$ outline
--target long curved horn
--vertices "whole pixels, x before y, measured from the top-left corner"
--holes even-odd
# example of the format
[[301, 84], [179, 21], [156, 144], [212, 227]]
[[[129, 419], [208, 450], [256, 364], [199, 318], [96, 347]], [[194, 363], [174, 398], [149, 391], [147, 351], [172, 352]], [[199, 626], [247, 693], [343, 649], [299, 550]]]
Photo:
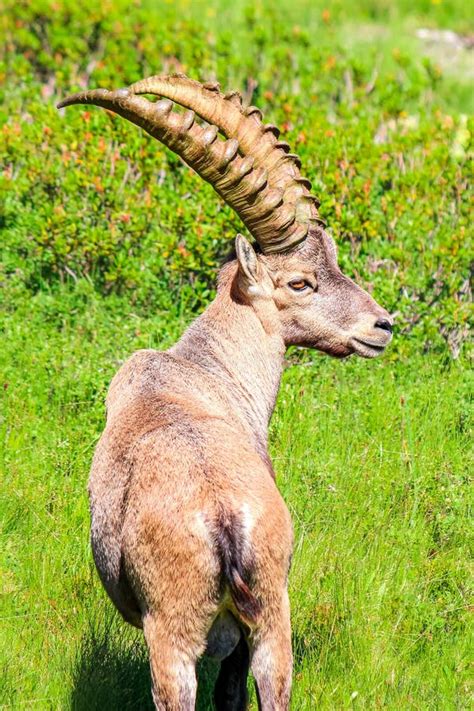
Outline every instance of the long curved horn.
[[[177, 154], [212, 186], [240, 217], [265, 253], [287, 251], [305, 239], [310, 223], [323, 223], [318, 213], [318, 199], [310, 193], [311, 183], [299, 174], [300, 162], [297, 156], [289, 153], [289, 144], [278, 141], [279, 131], [274, 125], [263, 125], [261, 112], [255, 107], [242, 108], [240, 95], [236, 92], [221, 95], [218, 84], [210, 83], [202, 85], [182, 75], [147, 78], [126, 88], [113, 91], [102, 89], [82, 92], [66, 98], [58, 104], [58, 109], [73, 104], [93, 104], [109, 109], [141, 127]], [[165, 98], [153, 103], [137, 94], [155, 94]], [[184, 113], [173, 112], [173, 101], [189, 110]], [[195, 113], [209, 124], [204, 127], [195, 123]], [[218, 131], [225, 136], [227, 140], [219, 140]]]

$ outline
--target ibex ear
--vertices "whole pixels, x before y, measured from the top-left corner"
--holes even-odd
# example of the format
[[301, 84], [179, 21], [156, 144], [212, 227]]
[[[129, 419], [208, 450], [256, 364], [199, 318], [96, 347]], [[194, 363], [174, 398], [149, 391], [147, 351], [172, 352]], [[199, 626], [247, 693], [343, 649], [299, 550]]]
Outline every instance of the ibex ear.
[[246, 286], [252, 286], [258, 284], [260, 272], [257, 256], [253, 248], [247, 239], [240, 234], [237, 234], [235, 242], [236, 253], [240, 271], [248, 285]]

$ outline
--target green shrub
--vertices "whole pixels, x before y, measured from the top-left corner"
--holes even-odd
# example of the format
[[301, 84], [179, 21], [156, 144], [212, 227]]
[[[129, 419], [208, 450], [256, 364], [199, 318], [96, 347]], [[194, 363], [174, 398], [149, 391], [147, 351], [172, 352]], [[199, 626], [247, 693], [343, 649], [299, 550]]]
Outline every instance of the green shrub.
[[[54, 103], [66, 93], [85, 86], [121, 86], [148, 74], [182, 70], [202, 80], [217, 76], [225, 87], [254, 88], [252, 101], [260, 105], [270, 121], [278, 123], [303, 160], [304, 167], [322, 201], [321, 211], [340, 247], [342, 265], [397, 315], [400, 331], [411, 338], [398, 339], [400, 349], [446, 347], [456, 356], [466, 334], [469, 305], [468, 266], [472, 235], [468, 215], [468, 166], [471, 135], [462, 78], [446, 73], [414, 46], [414, 24], [409, 38], [400, 31], [404, 6], [366, 0], [359, 9], [359, 20], [371, 21], [367, 37], [352, 35], [352, 3], [336, 2], [329, 10], [317, 2], [310, 11], [304, 3], [235, 3], [201, 3], [92, 2], [83, 7], [69, 0], [8, 1], [4, 21], [5, 42], [0, 64], [2, 136], [0, 153], [3, 170], [1, 180], [2, 280], [10, 287], [20, 283], [33, 292], [66, 280], [89, 278], [101, 293], [124, 293], [138, 307], [200, 309], [212, 295], [217, 267], [241, 223], [202, 181], [175, 156], [123, 120], [94, 108], [57, 111]], [[419, 23], [456, 15], [460, 30], [466, 26], [467, 12], [461, 4], [447, 8], [418, 2]]]

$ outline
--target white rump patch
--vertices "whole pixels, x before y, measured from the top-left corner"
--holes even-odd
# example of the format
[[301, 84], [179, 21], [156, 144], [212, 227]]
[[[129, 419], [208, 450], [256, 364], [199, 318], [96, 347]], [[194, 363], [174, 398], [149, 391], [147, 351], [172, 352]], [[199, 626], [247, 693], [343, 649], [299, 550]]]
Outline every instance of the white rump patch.
[[209, 529], [209, 525], [204, 514], [200, 511], [196, 511], [190, 519], [188, 525], [191, 533], [207, 543], [212, 548], [213, 540]]

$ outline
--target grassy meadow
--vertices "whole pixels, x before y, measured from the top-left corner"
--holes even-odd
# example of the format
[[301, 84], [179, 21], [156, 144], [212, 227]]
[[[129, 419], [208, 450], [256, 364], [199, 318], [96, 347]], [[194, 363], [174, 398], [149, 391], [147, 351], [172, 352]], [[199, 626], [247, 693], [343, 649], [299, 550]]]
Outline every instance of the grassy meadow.
[[[470, 262], [474, 243], [469, 215], [472, 119], [472, 21], [467, 3], [456, 0], [292, 2], [159, 2], [111, 0], [77, 7], [71, 0], [6, 1], [0, 28], [0, 222], [1, 552], [0, 709], [151, 710], [148, 663], [141, 635], [121, 621], [101, 588], [89, 548], [86, 483], [94, 446], [103, 426], [105, 391], [115, 371], [133, 350], [145, 347], [168, 348], [213, 296], [216, 270], [241, 224], [213, 193], [174, 156], [133, 127], [96, 109], [56, 112], [55, 101], [82, 86], [121, 86], [148, 74], [181, 70], [201, 80], [218, 77], [225, 88], [241, 87], [294, 146], [321, 199], [321, 211], [338, 243], [342, 266], [398, 317], [393, 346], [380, 360], [336, 362], [314, 353], [290, 352], [271, 429], [271, 450], [280, 488], [293, 516], [296, 544], [290, 581], [294, 646], [293, 711], [320, 709], [463, 710], [472, 707], [472, 532], [470, 474], [472, 470], [472, 373], [469, 360]], [[211, 711], [210, 688], [216, 667], [203, 661], [198, 709]], [[456, 32], [459, 44], [416, 36], [420, 28]]]

